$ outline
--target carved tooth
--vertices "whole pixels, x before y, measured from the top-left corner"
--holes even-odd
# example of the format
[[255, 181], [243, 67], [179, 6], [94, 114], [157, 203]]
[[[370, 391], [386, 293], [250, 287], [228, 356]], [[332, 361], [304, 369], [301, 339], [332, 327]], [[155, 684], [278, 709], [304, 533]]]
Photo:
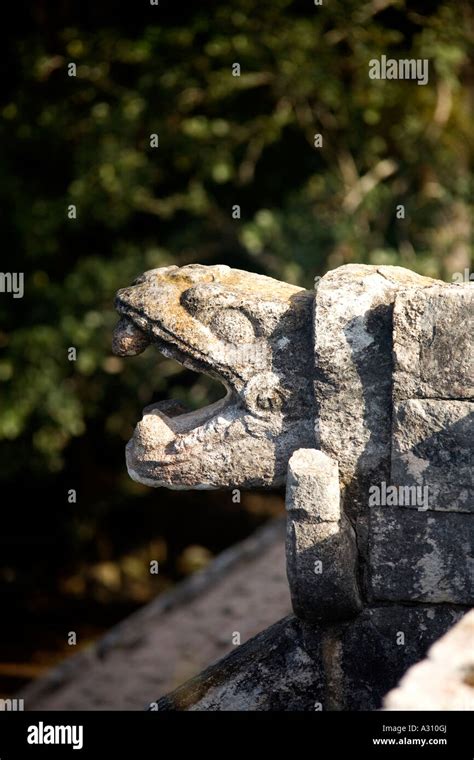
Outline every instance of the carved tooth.
[[171, 429], [167, 423], [166, 418], [157, 411], [153, 411], [144, 414], [142, 419], [137, 425], [135, 430], [134, 439], [135, 444], [147, 450], [152, 450], [166, 445], [172, 442], [175, 437], [175, 432]]

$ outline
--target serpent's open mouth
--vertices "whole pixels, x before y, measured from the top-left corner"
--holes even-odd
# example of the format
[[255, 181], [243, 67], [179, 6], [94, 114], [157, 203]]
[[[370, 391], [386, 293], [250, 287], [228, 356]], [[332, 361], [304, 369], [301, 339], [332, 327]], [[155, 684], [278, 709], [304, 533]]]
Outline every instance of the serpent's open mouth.
[[[176, 431], [183, 433], [203, 424], [216, 415], [226, 406], [233, 401], [237, 401], [237, 395], [230, 383], [228, 370], [227, 377], [220, 375], [215, 366], [211, 368], [204, 358], [196, 358], [196, 351], [187, 345], [182, 338], [169, 334], [163, 326], [155, 323], [153, 337], [149, 338], [145, 332], [139, 328], [127, 317], [122, 317], [114, 332], [113, 345], [113, 350], [115, 354], [123, 356], [133, 356], [141, 353], [150, 345], [156, 347], [165, 357], [174, 359], [184, 367], [200, 374], [205, 373], [219, 380], [227, 390], [226, 395], [217, 401], [204, 407], [191, 411], [185, 409], [182, 403], [172, 399], [157, 402], [146, 407], [143, 412], [157, 411], [168, 418], [173, 418]], [[139, 320], [138, 314], [134, 319]]]
[[[185, 367], [199, 373], [206, 373], [219, 380], [227, 390], [226, 395], [217, 401], [192, 411], [187, 410], [182, 403], [171, 399], [150, 404], [143, 409], [142, 419], [136, 427], [134, 435], [127, 447], [127, 461], [131, 476], [140, 482], [159, 485], [154, 478], [152, 483], [135, 469], [134, 462], [139, 460], [141, 471], [147, 461], [152, 468], [176, 467], [181, 458], [190, 456], [196, 444], [207, 442], [211, 446], [235, 420], [238, 410], [242, 411], [242, 406], [237, 393], [230, 384], [228, 371], [227, 378], [223, 377], [203, 359], [196, 357], [196, 350], [192, 349], [178, 336], [171, 335], [162, 325], [155, 322], [152, 339], [136, 323], [141, 318], [134, 314], [134, 321], [128, 316], [122, 316], [114, 332], [113, 350], [116, 355], [133, 356], [141, 353], [151, 344], [165, 356], [176, 360]], [[130, 308], [125, 309], [130, 315]], [[118, 303], [118, 311], [122, 312]]]

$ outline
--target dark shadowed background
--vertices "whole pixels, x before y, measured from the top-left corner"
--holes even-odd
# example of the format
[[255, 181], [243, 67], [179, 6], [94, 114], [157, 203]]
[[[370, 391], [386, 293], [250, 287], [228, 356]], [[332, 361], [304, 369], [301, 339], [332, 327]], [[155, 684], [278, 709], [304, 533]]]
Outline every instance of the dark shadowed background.
[[[223, 388], [149, 351], [128, 361], [110, 355], [114, 294], [144, 270], [170, 264], [223, 263], [310, 287], [315, 276], [347, 262], [398, 264], [445, 280], [471, 266], [472, 250], [473, 63], [474, 15], [470, 1], [332, 0], [323, 6], [289, 0], [210, 2], [88, 2], [32, 0], [15, 8], [15, 18], [2, 29], [3, 75], [0, 96], [0, 192], [2, 215], [1, 271], [25, 273], [24, 298], [0, 293], [0, 448], [2, 521], [0, 563], [2, 626], [0, 632], [0, 693], [8, 694], [70, 652], [65, 632], [75, 629], [86, 642], [282, 510], [279, 495], [243, 494], [240, 505], [227, 493], [153, 491], [131, 482], [125, 470], [124, 447], [144, 405], [160, 398], [179, 397], [195, 408], [223, 394]], [[368, 80], [369, 60], [381, 56], [429, 59], [429, 82]], [[148, 573], [151, 558], [161, 563], [158, 577]], [[68, 362], [68, 347], [77, 348], [77, 362]], [[150, 148], [150, 134], [159, 134], [159, 148]], [[234, 204], [241, 206], [241, 220], [231, 218]], [[77, 63], [77, 77], [67, 76], [70, 62]], [[313, 147], [316, 133], [323, 134], [323, 148]], [[231, 76], [233, 63], [241, 64], [241, 77]], [[77, 219], [68, 219], [68, 205], [77, 207]], [[77, 490], [77, 503], [68, 503], [68, 490]], [[406, 218], [397, 220], [396, 208], [402, 203]]]

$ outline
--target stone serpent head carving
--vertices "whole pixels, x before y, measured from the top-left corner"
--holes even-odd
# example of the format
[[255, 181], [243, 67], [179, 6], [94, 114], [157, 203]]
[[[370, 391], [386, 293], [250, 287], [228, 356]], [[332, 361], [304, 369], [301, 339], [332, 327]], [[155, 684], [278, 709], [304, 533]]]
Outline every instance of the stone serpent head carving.
[[267, 277], [221, 266], [190, 265], [165, 267], [145, 272], [129, 287], [118, 291], [115, 306], [121, 318], [115, 330], [113, 351], [122, 357], [138, 354], [151, 345], [188, 368], [220, 380], [228, 391], [225, 398], [205, 408], [181, 413], [177, 405], [164, 401], [146, 407], [127, 448], [127, 467], [132, 478], [147, 485], [180, 488], [256, 487], [277, 485], [284, 482], [288, 460], [297, 447], [314, 445], [313, 355], [311, 317], [314, 293]]

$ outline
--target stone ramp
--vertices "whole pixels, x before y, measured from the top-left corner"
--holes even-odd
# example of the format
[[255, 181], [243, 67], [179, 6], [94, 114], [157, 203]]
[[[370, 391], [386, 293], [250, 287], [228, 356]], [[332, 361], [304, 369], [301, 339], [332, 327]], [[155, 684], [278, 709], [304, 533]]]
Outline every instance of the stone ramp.
[[41, 678], [30, 684], [18, 695], [25, 699], [25, 710], [143, 710], [153, 701], [176, 688], [234, 649], [238, 632], [241, 644], [292, 611], [286, 575], [284, 539], [285, 529], [284, 519], [278, 519], [260, 529], [247, 539], [219, 555], [208, 567], [161, 596], [115, 627], [91, 647], [73, 656]]

